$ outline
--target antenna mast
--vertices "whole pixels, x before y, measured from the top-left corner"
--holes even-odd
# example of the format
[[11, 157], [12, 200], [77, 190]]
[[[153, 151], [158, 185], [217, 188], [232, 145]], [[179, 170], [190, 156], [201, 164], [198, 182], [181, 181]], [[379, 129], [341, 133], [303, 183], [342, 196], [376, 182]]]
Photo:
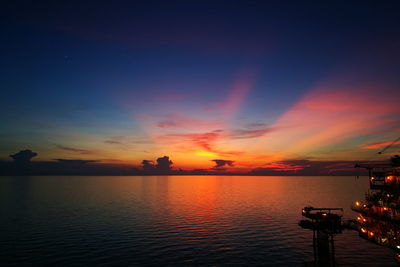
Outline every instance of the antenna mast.
[[399, 141], [400, 141], [400, 137], [398, 138], [391, 143], [382, 150], [377, 153], [378, 154], [382, 154], [388, 149]]

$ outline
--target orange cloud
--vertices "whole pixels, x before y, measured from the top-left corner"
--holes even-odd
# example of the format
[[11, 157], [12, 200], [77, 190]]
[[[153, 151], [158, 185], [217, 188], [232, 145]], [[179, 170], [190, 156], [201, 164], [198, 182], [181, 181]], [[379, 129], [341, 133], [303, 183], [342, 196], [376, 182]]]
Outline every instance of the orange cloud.
[[[238, 151], [223, 150], [219, 149], [217, 143], [217, 142], [225, 139], [229, 136], [221, 130], [213, 130], [215, 131], [200, 133], [179, 133], [167, 134], [157, 137], [157, 141], [161, 143], [165, 143], [171, 145], [173, 144], [180, 145], [183, 151], [188, 151], [193, 150], [193, 146], [201, 149], [205, 151], [215, 153], [209, 155], [215, 155], [213, 154], [224, 156], [235, 155], [239, 155], [243, 153]], [[199, 154], [199, 152], [196, 153]]]
[[361, 146], [361, 148], [366, 149], [379, 149], [384, 148], [390, 145], [400, 145], [400, 141], [394, 141], [396, 142], [390, 141], [386, 141], [384, 142], [380, 142], [368, 143]]

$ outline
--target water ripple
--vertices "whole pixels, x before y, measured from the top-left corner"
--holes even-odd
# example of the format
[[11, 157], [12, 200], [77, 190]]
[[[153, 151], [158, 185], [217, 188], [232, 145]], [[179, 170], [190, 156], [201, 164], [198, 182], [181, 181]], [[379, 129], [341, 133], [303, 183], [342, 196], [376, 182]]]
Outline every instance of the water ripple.
[[[248, 266], [302, 266], [312, 260], [312, 232], [298, 228], [297, 221], [301, 219], [299, 212], [304, 205], [320, 205], [346, 207], [356, 198], [362, 198], [368, 183], [356, 184], [353, 178], [321, 177], [204, 177], [32, 177], [22, 180], [15, 177], [0, 177], [0, 184], [8, 193], [0, 197], [0, 266], [129, 266], [133, 265], [154, 266], [198, 266]], [[347, 231], [336, 237], [336, 258], [339, 265], [350, 266], [371, 265], [394, 266], [392, 251], [360, 239], [355, 232]], [[355, 216], [347, 208], [346, 217]]]

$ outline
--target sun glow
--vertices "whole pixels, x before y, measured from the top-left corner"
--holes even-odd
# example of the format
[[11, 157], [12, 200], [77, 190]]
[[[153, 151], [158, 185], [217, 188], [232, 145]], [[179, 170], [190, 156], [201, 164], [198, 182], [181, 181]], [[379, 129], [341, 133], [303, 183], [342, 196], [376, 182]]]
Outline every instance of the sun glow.
[[216, 153], [208, 151], [206, 151], [202, 150], [204, 151], [199, 151], [195, 152], [196, 157], [197, 156], [207, 157], [214, 158], [219, 156]]

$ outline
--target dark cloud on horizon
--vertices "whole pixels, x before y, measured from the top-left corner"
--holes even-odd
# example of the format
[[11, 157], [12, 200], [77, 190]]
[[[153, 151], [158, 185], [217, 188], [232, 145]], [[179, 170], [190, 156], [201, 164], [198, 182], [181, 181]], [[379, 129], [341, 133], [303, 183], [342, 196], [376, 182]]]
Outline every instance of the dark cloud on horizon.
[[163, 156], [165, 157], [161, 157], [157, 158], [156, 163], [152, 160], [143, 160], [142, 163], [141, 162], [144, 171], [150, 171], [154, 170], [161, 171], [171, 171], [173, 162], [170, 160], [168, 156]]
[[173, 163], [169, 158], [168, 156], [164, 156], [157, 159], [156, 169], [159, 170], [164, 171], [168, 171], [172, 169], [172, 165]]
[[213, 161], [215, 164], [216, 165], [212, 168], [215, 170], [226, 170], [225, 166], [226, 167], [229, 167], [227, 166], [233, 167], [233, 165], [234, 161], [230, 160], [215, 159], [210, 161]]
[[304, 159], [295, 160], [285, 160], [277, 162], [268, 163], [259, 168], [255, 168], [249, 173], [257, 175], [353, 175], [361, 171], [354, 168], [356, 162], [352, 161], [316, 161]]
[[143, 160], [141, 164], [142, 164], [143, 170], [147, 171], [152, 170], [156, 169], [155, 168], [154, 161], [150, 160]]
[[[265, 164], [257, 168], [245, 172], [228, 167], [234, 167], [235, 161], [231, 160], [217, 159], [211, 160], [216, 164], [211, 169], [205, 169], [173, 170], [172, 165], [173, 163], [168, 156], [160, 157], [155, 161], [151, 160], [142, 160], [143, 170], [140, 170], [133, 165], [125, 164], [114, 164], [99, 162], [99, 160], [65, 159], [58, 158], [53, 161], [29, 161], [36, 153], [29, 150], [24, 150], [14, 155], [23, 155], [23, 161], [28, 164], [18, 164], [8, 161], [0, 162], [0, 175], [40, 175], [44, 174], [67, 175], [152, 175], [157, 174], [161, 175], [174, 174], [195, 174], [199, 175], [216, 174], [227, 175], [231, 174], [240, 175], [258, 175], [265, 176], [288, 175], [296, 175], [307, 176], [316, 175], [320, 176], [329, 175], [365, 175], [368, 173], [363, 169], [355, 168], [355, 162], [351, 161], [323, 161], [304, 159], [300, 159], [284, 160]], [[375, 161], [370, 163], [388, 164], [391, 162]], [[397, 165], [399, 160], [395, 158]]]
[[32, 158], [38, 155], [37, 153], [27, 149], [26, 150], [22, 150], [15, 154], [11, 155], [8, 155], [18, 164], [29, 164], [31, 159]]

